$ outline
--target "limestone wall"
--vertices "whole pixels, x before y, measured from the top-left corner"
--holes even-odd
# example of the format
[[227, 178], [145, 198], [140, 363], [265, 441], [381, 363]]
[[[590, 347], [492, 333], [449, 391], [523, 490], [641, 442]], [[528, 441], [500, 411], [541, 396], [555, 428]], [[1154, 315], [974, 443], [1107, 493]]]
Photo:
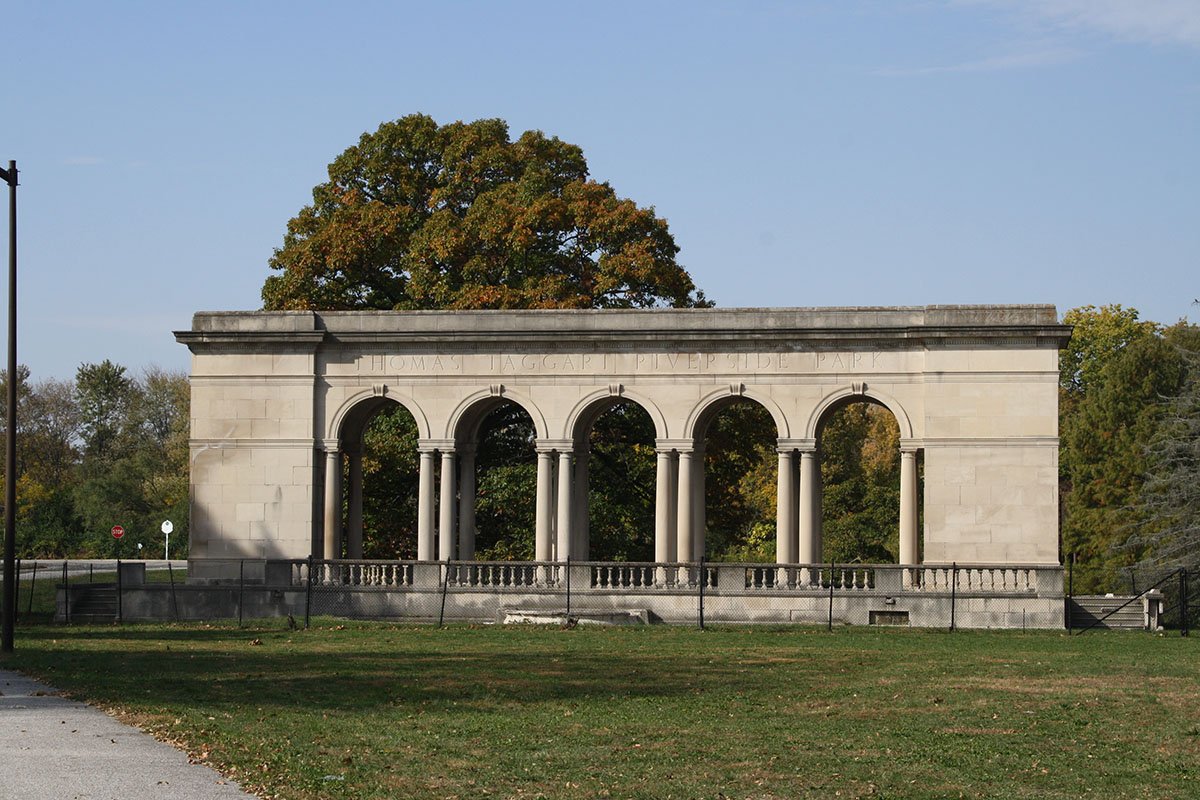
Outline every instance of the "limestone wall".
[[924, 453], [923, 557], [926, 562], [1058, 563], [1057, 500], [1057, 354], [1069, 335], [1051, 306], [908, 307], [904, 308], [457, 312], [229, 312], [196, 314], [192, 330], [176, 334], [192, 351], [192, 562], [222, 558], [299, 558], [320, 550], [325, 451], [346, 446], [347, 422], [364, 403], [393, 399], [414, 414], [424, 443], [446, 449], [469, 437], [481, 410], [502, 399], [517, 403], [531, 414], [540, 440], [569, 447], [597, 409], [619, 398], [639, 403], [655, 421], [660, 447], [691, 448], [716, 409], [741, 397], [760, 403], [772, 414], [782, 446], [811, 450], [822, 415], [843, 402], [862, 399], [888, 406], [900, 425], [903, 447]]

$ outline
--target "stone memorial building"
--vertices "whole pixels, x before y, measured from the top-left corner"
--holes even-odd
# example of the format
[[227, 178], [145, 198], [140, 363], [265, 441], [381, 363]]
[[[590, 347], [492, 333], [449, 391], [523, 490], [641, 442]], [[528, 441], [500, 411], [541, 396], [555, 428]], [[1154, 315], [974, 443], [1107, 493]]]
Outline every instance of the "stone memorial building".
[[1051, 305], [846, 308], [459, 311], [237, 312], [197, 313], [191, 330], [175, 334], [192, 352], [190, 577], [218, 579], [235, 559], [356, 559], [362, 556], [362, 436], [373, 414], [393, 402], [410, 412], [419, 430], [418, 561], [473, 561], [475, 554], [476, 446], [482, 419], [505, 402], [526, 410], [537, 434], [536, 557], [540, 563], [589, 560], [588, 433], [598, 416], [618, 402], [635, 403], [654, 423], [657, 458], [654, 536], [656, 563], [695, 562], [705, 555], [704, 437], [711, 420], [729, 403], [750, 401], [769, 411], [777, 444], [777, 561], [785, 566], [823, 562], [818, 435], [829, 414], [848, 403], [867, 401], [890, 410], [899, 428], [901, 452], [899, 562], [905, 565], [964, 564], [1058, 568], [1058, 352], [1071, 336]]
[[[419, 560], [473, 558], [474, 446], [482, 417], [505, 401], [521, 406], [535, 423], [538, 450], [537, 551], [539, 560], [587, 559], [587, 433], [597, 415], [619, 400], [636, 403], [654, 420], [658, 453], [656, 556], [660, 561], [691, 561], [704, 553], [703, 438], [711, 417], [731, 401], [748, 398], [770, 411], [778, 441], [778, 552], [781, 563], [821, 562], [816, 435], [823, 417], [842, 404], [863, 399], [884, 406], [894, 415], [901, 434], [901, 562], [1057, 563], [1057, 354], [1070, 333], [1048, 305], [902, 308], [443, 312], [228, 312], [196, 314], [193, 330], [176, 334], [193, 351], [191, 557], [198, 568], [206, 558], [361, 557], [361, 437], [368, 419], [385, 403], [399, 403], [411, 413], [420, 430]], [[349, 518], [341, 519], [340, 463], [349, 460]], [[916, 460], [924, 457], [925, 497], [917, 497]], [[924, 531], [916, 530], [918, 503], [924, 508]]]

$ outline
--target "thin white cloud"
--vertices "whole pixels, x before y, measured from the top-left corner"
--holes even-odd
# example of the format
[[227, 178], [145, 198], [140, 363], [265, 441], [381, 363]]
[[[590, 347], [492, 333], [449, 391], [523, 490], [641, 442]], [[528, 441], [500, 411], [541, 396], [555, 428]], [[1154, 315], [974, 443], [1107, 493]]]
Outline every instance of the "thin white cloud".
[[917, 76], [950, 73], [971, 73], [994, 72], [1034, 68], [1063, 63], [1078, 59], [1083, 54], [1072, 48], [1051, 48], [1011, 53], [951, 64], [909, 68], [895, 67], [882, 68], [874, 72], [878, 75], [892, 77]]
[[1200, 0], [983, 0], [989, 5], [1014, 8], [1034, 18], [1060, 27], [1097, 32], [1123, 41], [1154, 44], [1171, 44], [1200, 47]]
[[68, 166], [93, 166], [105, 163], [104, 159], [92, 156], [73, 156], [65, 159], [63, 163]]

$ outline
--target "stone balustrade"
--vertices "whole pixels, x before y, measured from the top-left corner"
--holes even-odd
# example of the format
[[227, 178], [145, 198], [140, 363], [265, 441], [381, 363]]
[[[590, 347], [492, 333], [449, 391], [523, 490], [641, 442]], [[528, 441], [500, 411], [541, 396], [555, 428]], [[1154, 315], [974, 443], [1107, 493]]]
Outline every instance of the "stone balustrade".
[[[307, 581], [311, 563], [313, 584], [386, 589], [393, 588], [438, 589], [445, 582], [454, 589], [485, 590], [561, 590], [570, 582], [573, 591], [693, 591], [698, 587], [701, 567], [698, 563], [608, 562], [449, 562], [347, 560], [315, 561], [268, 561], [266, 569], [253, 573], [265, 575], [267, 583], [301, 586]], [[705, 562], [705, 589], [727, 593], [770, 594], [850, 593], [919, 594], [957, 593], [980, 596], [1030, 594], [1048, 596], [1062, 595], [1062, 568], [1054, 565], [967, 564], [935, 565], [801, 564], [793, 565]]]

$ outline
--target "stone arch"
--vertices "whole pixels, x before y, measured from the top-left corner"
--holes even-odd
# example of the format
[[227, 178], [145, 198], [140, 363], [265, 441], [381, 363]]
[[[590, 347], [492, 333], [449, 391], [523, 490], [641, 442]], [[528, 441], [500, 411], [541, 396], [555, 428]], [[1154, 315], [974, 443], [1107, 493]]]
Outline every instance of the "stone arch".
[[727, 406], [740, 399], [747, 399], [757, 403], [768, 411], [774, 421], [779, 439], [790, 437], [788, 420], [779, 406], [772, 398], [753, 389], [738, 385], [733, 385], [710, 393], [701, 399], [691, 412], [685, 424], [683, 434], [686, 439], [695, 439], [697, 432], [703, 433], [715, 415]]
[[865, 383], [842, 387], [826, 395], [818, 404], [809, 417], [804, 430], [804, 438], [815, 439], [822, 419], [833, 409], [852, 402], [873, 402], [886, 408], [892, 413], [899, 427], [901, 440], [913, 439], [913, 431], [909, 416], [899, 401], [890, 395], [872, 388]]
[[579, 438], [580, 429], [591, 425], [604, 411], [621, 402], [631, 402], [645, 411], [654, 423], [656, 438], [664, 438], [668, 437], [666, 420], [661, 411], [651, 399], [636, 392], [630, 392], [622, 388], [617, 391], [610, 388], [590, 393], [580, 400], [569, 413], [562, 434], [562, 438], [574, 441]]
[[411, 415], [416, 423], [420, 438], [429, 438], [431, 432], [427, 418], [420, 406], [413, 398], [393, 393], [385, 389], [382, 393], [374, 389], [368, 389], [356, 393], [347, 398], [329, 419], [325, 440], [342, 440], [348, 423], [355, 424], [361, 422], [358, 435], [361, 436], [361, 429], [372, 416], [389, 401], [404, 407]]
[[506, 402], [510, 402], [522, 408], [529, 416], [533, 423], [536, 438], [545, 439], [549, 437], [549, 430], [543, 414], [531, 398], [503, 387], [475, 391], [462, 400], [450, 416], [444, 434], [445, 439], [458, 440], [469, 437], [463, 429], [464, 424], [469, 426], [471, 436], [480, 422], [493, 410]]

